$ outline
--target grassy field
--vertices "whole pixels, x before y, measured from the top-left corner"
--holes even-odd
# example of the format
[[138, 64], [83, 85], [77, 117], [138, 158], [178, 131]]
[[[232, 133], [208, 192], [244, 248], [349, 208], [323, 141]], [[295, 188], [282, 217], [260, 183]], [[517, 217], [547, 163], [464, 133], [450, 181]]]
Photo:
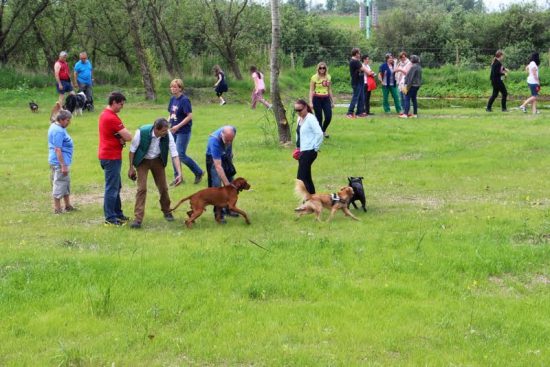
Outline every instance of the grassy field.
[[[404, 120], [375, 111], [374, 119], [344, 120], [345, 109], [339, 107], [312, 172], [319, 192], [333, 192], [346, 183], [346, 176], [364, 176], [369, 212], [354, 211], [362, 221], [356, 223], [339, 214], [332, 223], [316, 223], [312, 216], [295, 220], [293, 186], [297, 166], [290, 149], [278, 148], [275, 126], [263, 108], [252, 112], [246, 105], [231, 103], [223, 107], [206, 103], [194, 105], [194, 125], [189, 154], [203, 166], [206, 135], [223, 124], [236, 124], [235, 159], [238, 175], [248, 178], [253, 190], [240, 194], [239, 206], [249, 213], [253, 225], [247, 226], [241, 218], [229, 218], [227, 225], [216, 225], [210, 212], [200, 217], [192, 231], [183, 226], [185, 208], [175, 212], [177, 222], [164, 222], [151, 179], [143, 230], [102, 227], [103, 176], [96, 157], [98, 112], [74, 118], [68, 129], [75, 142], [72, 191], [77, 213], [52, 215], [46, 137], [49, 116], [46, 106], [55, 102], [50, 90], [37, 93], [42, 112], [32, 115], [26, 105], [28, 95], [10, 91], [0, 94], [2, 143], [0, 160], [2, 213], [0, 224], [0, 366], [211, 366], [224, 365], [287, 366], [380, 366], [395, 365], [542, 366], [550, 364], [550, 194], [550, 126], [547, 112], [534, 117], [516, 112], [503, 114], [465, 108], [421, 110], [418, 120]], [[164, 105], [147, 105], [132, 97], [120, 116], [131, 130], [166, 114]], [[188, 182], [169, 191], [173, 202], [205, 186], [191, 184], [191, 172], [184, 170]], [[132, 217], [136, 184], [123, 178], [123, 209]], [[126, 148], [123, 174], [128, 168]]]

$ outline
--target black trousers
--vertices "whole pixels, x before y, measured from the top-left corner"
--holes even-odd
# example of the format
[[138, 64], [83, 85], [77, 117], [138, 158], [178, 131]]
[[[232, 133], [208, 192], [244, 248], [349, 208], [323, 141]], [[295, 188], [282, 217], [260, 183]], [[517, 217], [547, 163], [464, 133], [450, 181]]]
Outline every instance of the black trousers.
[[[323, 97], [313, 96], [312, 102], [313, 104], [314, 113], [320, 125], [323, 132], [327, 132], [326, 131], [331, 121], [332, 117], [332, 110], [330, 97]], [[323, 119], [323, 113], [324, 115], [324, 122]]]
[[488, 101], [487, 108], [489, 110], [491, 110], [494, 102], [497, 97], [500, 91], [502, 99], [501, 104], [502, 110], [506, 110], [507, 109], [506, 105], [507, 101], [507, 90], [503, 82], [502, 81], [492, 82], [493, 90], [493, 91], [491, 96]]
[[365, 84], [365, 113], [370, 114], [370, 99], [372, 91], [369, 91], [368, 88], [367, 84]]
[[305, 187], [310, 194], [315, 194], [315, 187], [312, 178], [311, 172], [311, 168], [313, 163], [317, 157], [317, 152], [313, 150], [309, 150], [305, 151], [302, 151], [299, 160], [297, 178], [304, 182]]

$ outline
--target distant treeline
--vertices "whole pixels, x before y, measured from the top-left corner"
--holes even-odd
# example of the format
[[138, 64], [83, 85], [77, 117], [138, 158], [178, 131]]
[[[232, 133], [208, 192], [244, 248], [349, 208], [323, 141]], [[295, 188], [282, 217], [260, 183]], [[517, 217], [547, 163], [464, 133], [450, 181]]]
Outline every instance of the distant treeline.
[[[255, 64], [267, 71], [271, 33], [270, 8], [267, 4], [245, 0], [125, 0], [118, 1], [85, 0], [12, 0], [0, 2], [0, 62], [3, 66], [40, 72], [51, 72], [60, 50], [68, 50], [70, 64], [78, 60], [78, 52], [86, 50], [94, 64], [113, 73], [123, 73], [122, 79], [140, 78], [145, 63], [152, 73], [166, 73], [172, 77], [191, 76], [196, 79], [211, 75], [212, 66], [219, 63], [231, 79], [241, 80], [248, 75], [248, 66]], [[473, 68], [486, 68], [496, 50], [503, 49], [506, 55], [505, 64], [511, 69], [523, 67], [531, 51], [548, 52], [550, 45], [550, 11], [530, 2], [511, 6], [500, 12], [487, 13], [481, 0], [388, 0], [379, 2], [379, 27], [373, 30], [373, 37], [367, 41], [362, 30], [352, 31], [329, 21], [333, 13], [324, 8], [308, 9], [304, 1], [287, 1], [281, 8], [283, 67], [298, 66], [309, 67], [322, 60], [332, 65], [346, 65], [352, 46], [356, 46], [380, 61], [386, 52], [406, 51], [419, 54], [424, 66], [437, 67], [448, 63]], [[336, 11], [356, 6], [357, 1], [334, 1], [325, 3]]]

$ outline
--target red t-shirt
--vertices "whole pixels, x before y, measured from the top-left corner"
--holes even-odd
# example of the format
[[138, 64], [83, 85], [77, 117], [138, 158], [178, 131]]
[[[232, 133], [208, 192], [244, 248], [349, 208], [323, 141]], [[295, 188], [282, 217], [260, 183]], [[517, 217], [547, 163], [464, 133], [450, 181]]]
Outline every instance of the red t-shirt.
[[122, 146], [119, 139], [113, 135], [125, 128], [125, 127], [119, 116], [107, 107], [101, 114], [99, 118], [99, 139], [98, 158], [105, 160], [122, 160]]

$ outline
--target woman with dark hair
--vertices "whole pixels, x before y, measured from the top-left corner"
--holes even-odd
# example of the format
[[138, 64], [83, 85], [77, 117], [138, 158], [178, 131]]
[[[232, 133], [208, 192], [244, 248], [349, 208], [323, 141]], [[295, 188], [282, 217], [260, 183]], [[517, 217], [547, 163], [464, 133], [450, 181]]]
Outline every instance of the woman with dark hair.
[[369, 56], [365, 54], [361, 58], [362, 63], [366, 71], [364, 73], [364, 83], [365, 105], [365, 112], [367, 116], [374, 115], [370, 110], [370, 101], [371, 95], [373, 90], [376, 89], [376, 85], [375, 74], [370, 67], [370, 61]]
[[316, 118], [312, 113], [312, 110], [305, 100], [299, 98], [294, 105], [294, 110], [298, 116], [297, 123], [297, 130], [296, 145], [299, 150], [297, 179], [303, 181], [307, 191], [311, 194], [315, 194], [315, 187], [312, 179], [311, 170], [311, 166], [317, 157], [318, 151], [323, 140], [323, 132]]
[[265, 90], [264, 75], [258, 70], [256, 66], [251, 66], [250, 69], [251, 76], [254, 82], [254, 88], [251, 95], [252, 103], [252, 109], [255, 109], [258, 101], [263, 104], [269, 109], [272, 105], [263, 98], [263, 94]]
[[215, 65], [213, 68], [213, 71], [216, 77], [216, 82], [214, 85], [215, 90], [216, 94], [220, 101], [220, 105], [224, 105], [227, 103], [226, 102], [223, 97], [223, 93], [228, 91], [228, 87], [226, 82], [225, 80], [225, 76], [223, 71], [219, 65]]
[[532, 104], [532, 113], [534, 114], [539, 113], [536, 108], [537, 98], [540, 88], [539, 72], [540, 58], [538, 53], [534, 52], [530, 58], [530, 62], [525, 69], [528, 73], [527, 82], [532, 96], [525, 100], [519, 108], [525, 113], [527, 112], [526, 105], [530, 103]]
[[487, 112], [492, 112], [492, 106], [500, 91], [502, 98], [501, 106], [503, 112], [507, 112], [506, 102], [507, 96], [507, 90], [504, 84], [504, 79], [508, 70], [502, 65], [502, 61], [504, 57], [503, 51], [497, 50], [493, 59], [491, 66], [490, 78], [493, 89], [492, 94], [488, 101], [486, 109]]
[[[328, 73], [328, 68], [325, 62], [320, 62], [317, 67], [317, 71], [310, 79], [310, 88], [309, 97], [310, 105], [312, 105], [317, 119], [326, 138], [330, 137], [326, 132], [332, 118], [332, 109], [334, 106], [331, 85], [331, 77]], [[323, 120], [323, 113], [324, 115], [324, 123]]]

